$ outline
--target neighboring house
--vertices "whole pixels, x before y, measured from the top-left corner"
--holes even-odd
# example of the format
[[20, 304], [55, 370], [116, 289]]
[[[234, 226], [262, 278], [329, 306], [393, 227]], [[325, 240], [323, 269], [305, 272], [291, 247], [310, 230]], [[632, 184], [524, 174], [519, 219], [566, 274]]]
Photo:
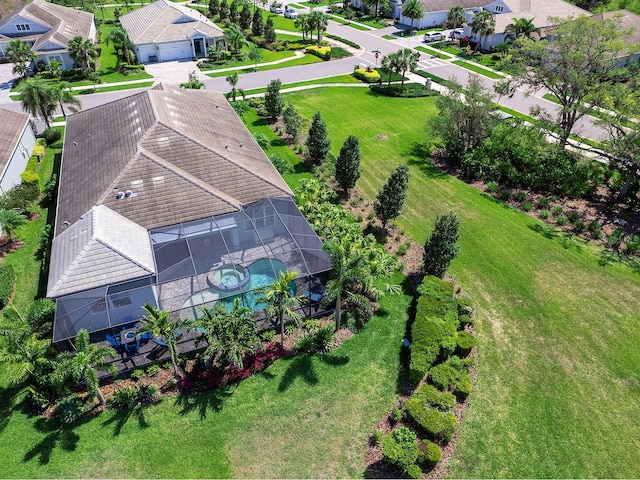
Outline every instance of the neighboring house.
[[309, 284], [317, 274], [331, 270], [331, 263], [319, 239], [294, 204], [291, 191], [221, 92], [178, 89], [159, 85], [153, 89], [69, 116], [66, 127], [47, 295], [57, 302], [52, 341], [64, 349], [64, 341], [75, 337], [79, 329], [88, 329], [94, 342], [105, 341], [143, 316], [142, 305], [147, 302], [187, 320], [199, 316], [202, 305], [230, 304], [235, 297], [256, 310], [254, 288], [270, 283], [284, 270], [297, 272], [298, 292], [310, 291]]
[[140, 63], [159, 62], [205, 57], [209, 48], [220, 42], [224, 42], [224, 32], [196, 10], [173, 3], [168, 0], [159, 0], [120, 17], [120, 22], [127, 32], [129, 39], [135, 46], [135, 52]]
[[432, 28], [430, 27], [440, 26], [447, 21], [448, 13], [453, 7], [460, 6], [464, 8], [467, 15], [467, 20], [471, 19], [474, 11], [478, 11], [482, 6], [486, 4], [486, 0], [421, 0], [425, 13], [423, 18], [414, 20], [407, 17], [402, 16], [402, 4], [398, 3], [397, 8], [396, 17], [399, 17], [399, 23], [407, 25], [413, 25], [416, 29]]
[[74, 63], [68, 51], [68, 42], [76, 36], [81, 36], [95, 41], [96, 33], [93, 14], [41, 0], [35, 0], [4, 17], [0, 21], [0, 56], [4, 56], [4, 51], [11, 40], [19, 39], [28, 43], [36, 54], [35, 63], [42, 62], [47, 63], [52, 60], [56, 60], [62, 63], [61, 69], [71, 69]]
[[619, 25], [622, 30], [631, 30], [631, 36], [626, 41], [627, 45], [631, 46], [632, 48], [625, 50], [620, 58], [620, 62], [617, 66], [622, 66], [626, 64], [638, 61], [640, 58], [640, 16], [627, 10], [618, 10], [616, 11], [604, 12], [593, 16], [592, 18], [599, 21], [606, 19], [611, 19], [619, 17], [620, 24]]
[[35, 135], [29, 121], [30, 115], [25, 113], [21, 113], [0, 109], [0, 194], [4, 194], [8, 190], [21, 183], [21, 174], [25, 169], [33, 151], [36, 141]]
[[[503, 42], [509, 40], [510, 32], [505, 32], [506, 27], [514, 22], [514, 19], [519, 18], [533, 19], [534, 26], [541, 30], [553, 26], [547, 18], [552, 17], [565, 18], [571, 16], [590, 15], [589, 12], [562, 0], [497, 0], [484, 6], [483, 10], [489, 11], [495, 15], [495, 34], [483, 37], [480, 47], [484, 50], [489, 50]], [[473, 41], [477, 41], [479, 36], [471, 33], [471, 27], [467, 26], [464, 33], [470, 35]], [[468, 23], [472, 22], [473, 16]]]

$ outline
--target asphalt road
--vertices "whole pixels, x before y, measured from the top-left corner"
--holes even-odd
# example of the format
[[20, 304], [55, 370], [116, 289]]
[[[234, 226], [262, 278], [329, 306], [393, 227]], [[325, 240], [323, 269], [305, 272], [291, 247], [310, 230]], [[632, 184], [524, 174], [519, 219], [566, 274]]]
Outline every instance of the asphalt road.
[[[403, 47], [403, 41], [391, 41], [381, 38], [381, 31], [361, 31], [330, 20], [327, 32], [348, 39], [362, 46], [363, 50], [354, 57], [308, 65], [288, 67], [272, 70], [254, 72], [241, 75], [238, 87], [246, 90], [264, 87], [274, 78], [278, 78], [285, 84], [351, 73], [355, 64], [376, 65], [376, 60], [372, 50], [381, 51], [380, 58]], [[466, 83], [471, 71], [446, 61], [433, 58], [421, 52], [420, 68], [442, 78], [453, 78], [462, 84]], [[528, 115], [532, 107], [539, 106], [553, 113], [557, 112], [558, 106], [542, 98], [542, 92], [532, 96], [525, 95], [523, 91], [517, 90], [511, 98], [502, 97], [494, 99], [502, 105]], [[87, 109], [125, 97], [145, 89], [132, 89], [120, 91], [100, 93], [79, 96], [82, 102], [82, 109]], [[580, 120], [572, 133], [597, 140], [605, 137], [606, 132], [587, 117]], [[204, 81], [207, 89], [225, 92], [229, 90], [229, 86], [224, 77], [208, 79]], [[1, 103], [1, 107], [16, 111], [22, 111], [19, 102]], [[494, 80], [481, 76], [480, 77], [486, 88], [493, 92]]]

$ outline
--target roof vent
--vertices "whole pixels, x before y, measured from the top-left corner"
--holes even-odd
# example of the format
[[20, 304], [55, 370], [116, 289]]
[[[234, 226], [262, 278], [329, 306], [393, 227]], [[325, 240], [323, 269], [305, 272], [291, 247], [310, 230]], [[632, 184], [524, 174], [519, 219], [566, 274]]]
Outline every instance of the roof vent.
[[124, 192], [120, 191], [119, 191], [116, 196], [117, 201], [118, 200], [124, 198], [125, 194]]
[[64, 221], [62, 225], [62, 229], [64, 229], [70, 226], [70, 223], [68, 221]]
[[78, 146], [78, 144], [75, 140], [73, 143], [74, 146]]
[[126, 199], [127, 198], [131, 197], [133, 192], [131, 190], [127, 190], [124, 195], [125, 195]]
[[230, 149], [229, 145], [225, 145], [225, 149]]
[[240, 143], [239, 146], [241, 148], [243, 148], [244, 147], [242, 143]]

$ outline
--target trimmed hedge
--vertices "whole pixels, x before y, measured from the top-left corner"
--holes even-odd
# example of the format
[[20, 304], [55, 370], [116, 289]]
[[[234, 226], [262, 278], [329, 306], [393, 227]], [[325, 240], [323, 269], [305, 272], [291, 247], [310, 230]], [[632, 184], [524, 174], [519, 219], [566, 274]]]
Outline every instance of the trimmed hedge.
[[435, 90], [427, 90], [422, 84], [416, 83], [407, 83], [403, 86], [395, 84], [391, 85], [373, 85], [368, 88], [378, 94], [392, 97], [407, 98], [415, 98], [433, 96], [439, 95], [439, 92]]
[[323, 33], [323, 36], [343, 43], [357, 49], [360, 49], [361, 47], [360, 45], [354, 42], [332, 34], [326, 33]]
[[16, 280], [16, 276], [15, 271], [12, 265], [2, 264], [4, 265], [0, 265], [0, 310], [7, 306], [11, 299], [13, 293], [14, 287]]
[[464, 357], [468, 356], [473, 347], [477, 344], [476, 339], [471, 333], [464, 331], [460, 331], [456, 333], [455, 341], [456, 339], [457, 347], [456, 351], [460, 357]]
[[442, 458], [442, 450], [440, 446], [426, 439], [422, 441], [426, 451], [425, 456], [424, 462], [429, 468], [433, 468]]
[[416, 435], [412, 431], [405, 427], [400, 427], [384, 438], [382, 442], [382, 451], [384, 460], [388, 463], [397, 467], [402, 470], [403, 474], [410, 476], [410, 474], [415, 472], [416, 467], [420, 470], [417, 464], [424, 461], [424, 453], [419, 449]]
[[[407, 414], [410, 420], [427, 433], [428, 437], [433, 440], [440, 440], [449, 441], [455, 432], [458, 424], [458, 418], [449, 410], [442, 410], [429, 404], [423, 395], [418, 392], [407, 401], [406, 408]], [[449, 396], [455, 405], [456, 400], [454, 395], [448, 392], [438, 392], [442, 395]], [[433, 388], [435, 391], [435, 387], [427, 386]]]
[[320, 58], [325, 61], [331, 60], [331, 47], [321, 47], [313, 45], [306, 47], [305, 52], [316, 56]]
[[446, 362], [433, 367], [429, 372], [429, 380], [439, 389], [445, 391], [453, 391], [456, 397], [463, 399], [467, 397], [471, 390], [471, 382], [469, 373], [470, 363], [465, 359], [461, 359], [457, 356], [453, 356]]
[[368, 70], [364, 68], [356, 68], [353, 73], [354, 77], [366, 83], [376, 83], [380, 81], [380, 76], [378, 72], [374, 69]]
[[25, 170], [25, 171], [21, 173], [21, 180], [23, 184], [30, 184], [34, 183], [39, 184], [39, 175], [37, 172], [30, 170]]

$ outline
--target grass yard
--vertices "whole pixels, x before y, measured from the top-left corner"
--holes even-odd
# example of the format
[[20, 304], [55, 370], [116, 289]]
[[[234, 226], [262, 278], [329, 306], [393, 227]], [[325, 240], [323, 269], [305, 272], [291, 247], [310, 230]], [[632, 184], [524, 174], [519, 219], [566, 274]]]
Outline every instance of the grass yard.
[[461, 218], [461, 256], [453, 262], [451, 272], [479, 303], [477, 326], [480, 350], [478, 379], [462, 428], [450, 475], [454, 478], [539, 477], [635, 477], [640, 469], [640, 426], [632, 420], [640, 407], [640, 351], [640, 321], [636, 310], [640, 291], [640, 267], [626, 265], [591, 245], [509, 208], [460, 181], [433, 168], [425, 158], [425, 143], [430, 138], [424, 120], [436, 113], [432, 98], [405, 100], [375, 96], [359, 89], [329, 89], [285, 94], [308, 119], [316, 111], [321, 111], [328, 124], [334, 156], [348, 133], [359, 136], [363, 155], [363, 176], [357, 185], [370, 200], [399, 163], [409, 163], [411, 175], [407, 205], [398, 225], [419, 242], [424, 242], [437, 214], [453, 211]]
[[[308, 85], [335, 84], [349, 83], [356, 84], [361, 84], [360, 80], [356, 79], [353, 75], [347, 74], [332, 77], [315, 79], [315, 80], [296, 82], [282, 85], [280, 89], [284, 89]], [[261, 93], [266, 93], [267, 87], [253, 89], [244, 91], [246, 95]]]
[[504, 78], [504, 75], [488, 70], [479, 66], [479, 65], [462, 60], [453, 60], [452, 63], [484, 76], [494, 79], [499, 79]]
[[430, 55], [434, 55], [442, 59], [449, 59], [453, 58], [451, 56], [441, 52], [441, 51], [427, 47], [421, 46], [416, 46], [415, 49], [424, 53], [426, 53]]
[[114, 27], [107, 25], [100, 26], [100, 36], [101, 42], [100, 44], [102, 48], [98, 65], [98, 76], [103, 83], [111, 83], [145, 79], [154, 78], [144, 71], [140, 72], [132, 73], [125, 75], [116, 71], [117, 59], [113, 42], [107, 44], [106, 40], [111, 31]]
[[[289, 67], [294, 66], [304, 65], [322, 62], [323, 60], [311, 54], [305, 54], [304, 56], [285, 62], [269, 65], [258, 66], [258, 71], [263, 71]], [[214, 71], [211, 73], [207, 73], [206, 75], [213, 78], [231, 75], [232, 71], [227, 70], [225, 71]], [[253, 64], [249, 67], [235, 70], [240, 74], [245, 73], [250, 73], [255, 71]], [[225, 68], [229, 68], [227, 65]]]
[[283, 15], [279, 15], [273, 14], [267, 12], [263, 12], [263, 17], [266, 23], [266, 18], [271, 17], [274, 23], [274, 28], [278, 30], [284, 30], [301, 33], [300, 29], [296, 28], [294, 24], [295, 20], [285, 18]]

